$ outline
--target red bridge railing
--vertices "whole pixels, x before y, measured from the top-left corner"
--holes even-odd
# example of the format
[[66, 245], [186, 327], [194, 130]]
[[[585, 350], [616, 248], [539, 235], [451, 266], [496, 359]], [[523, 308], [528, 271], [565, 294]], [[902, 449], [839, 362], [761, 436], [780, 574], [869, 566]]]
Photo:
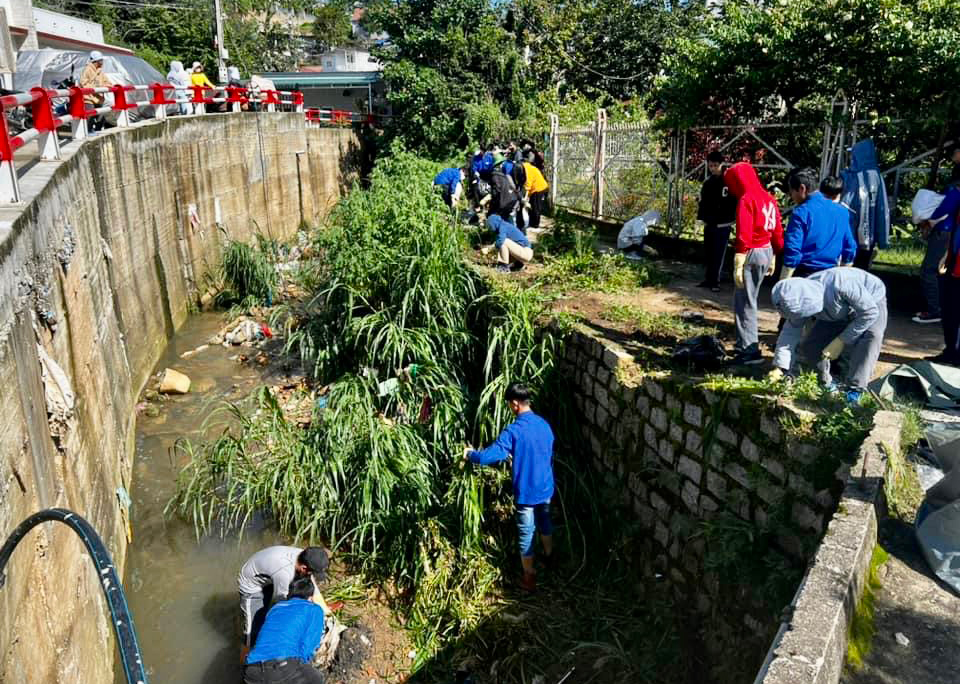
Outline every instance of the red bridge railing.
[[[111, 87], [55, 89], [34, 88], [28, 93], [0, 96], [0, 205], [14, 204], [21, 201], [15, 159], [17, 150], [36, 139], [39, 144], [41, 160], [59, 160], [61, 156], [59, 128], [69, 126], [73, 141], [83, 141], [89, 134], [89, 119], [109, 113], [116, 113], [116, 127], [125, 128], [132, 124], [130, 112], [144, 109], [154, 120], [163, 120], [168, 116], [167, 107], [177, 106], [183, 114], [198, 115], [228, 111], [238, 112], [252, 106], [264, 111], [304, 111], [303, 93], [296, 91], [258, 90], [232, 86], [218, 87], [192, 86], [186, 89], [178, 89], [166, 82], [148, 85], [116, 85]], [[28, 108], [33, 126], [11, 137], [7, 112], [18, 107]], [[93, 94], [104, 100], [109, 95], [112, 102], [97, 106], [85, 100]]]

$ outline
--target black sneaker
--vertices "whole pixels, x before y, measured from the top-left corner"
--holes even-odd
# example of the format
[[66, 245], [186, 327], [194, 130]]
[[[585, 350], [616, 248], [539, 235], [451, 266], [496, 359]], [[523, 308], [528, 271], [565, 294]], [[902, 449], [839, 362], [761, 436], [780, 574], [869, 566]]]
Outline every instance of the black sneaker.
[[502, 264], [497, 264], [496, 269], [497, 273], [507, 273], [508, 275], [511, 271], [509, 264]]
[[928, 312], [918, 312], [912, 319], [913, 322], [920, 324], [935, 324], [941, 322], [941, 316], [936, 314], [932, 314]]
[[754, 350], [752, 351], [741, 351], [736, 353], [736, 354], [730, 362], [730, 365], [755, 365], [763, 362], [763, 358], [762, 353], [758, 350]]

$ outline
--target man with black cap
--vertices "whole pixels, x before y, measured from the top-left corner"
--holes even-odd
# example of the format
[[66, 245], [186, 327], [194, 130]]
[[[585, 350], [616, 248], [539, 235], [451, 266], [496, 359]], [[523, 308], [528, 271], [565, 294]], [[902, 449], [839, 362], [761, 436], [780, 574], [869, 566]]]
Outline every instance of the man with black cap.
[[319, 582], [325, 579], [330, 558], [324, 548], [313, 546], [304, 548], [288, 546], [272, 546], [259, 551], [249, 558], [240, 570], [238, 581], [245, 647], [245, 651], [252, 647], [272, 602], [286, 598], [291, 581], [296, 577], [311, 575]]

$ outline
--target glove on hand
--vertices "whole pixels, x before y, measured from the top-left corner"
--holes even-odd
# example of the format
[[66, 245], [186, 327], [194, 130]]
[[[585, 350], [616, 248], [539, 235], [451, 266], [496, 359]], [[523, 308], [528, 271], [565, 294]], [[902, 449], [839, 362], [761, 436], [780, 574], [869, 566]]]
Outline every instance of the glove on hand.
[[839, 357], [843, 350], [844, 346], [844, 342], [839, 338], [836, 338], [823, 350], [822, 357], [826, 359], [833, 360]]
[[746, 253], [737, 253], [734, 257], [733, 275], [734, 279], [735, 287], [740, 289], [744, 288], [744, 271], [746, 263], [747, 255]]
[[775, 366], [767, 375], [767, 379], [772, 382], [777, 382], [783, 379], [785, 374], [783, 370]]
[[781, 270], [779, 279], [784, 280], [790, 278], [794, 274], [795, 268], [784, 265]]
[[772, 259], [768, 266], [764, 276], [770, 276], [774, 275], [776, 263], [776, 259]]

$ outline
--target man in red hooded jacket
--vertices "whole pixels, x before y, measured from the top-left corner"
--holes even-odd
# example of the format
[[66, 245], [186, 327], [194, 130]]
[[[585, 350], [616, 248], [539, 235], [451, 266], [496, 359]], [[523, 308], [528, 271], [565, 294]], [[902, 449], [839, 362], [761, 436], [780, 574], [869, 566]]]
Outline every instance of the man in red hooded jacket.
[[735, 320], [737, 337], [733, 364], [755, 364], [763, 361], [759, 346], [757, 312], [760, 287], [765, 276], [774, 274], [775, 264], [774, 252], [781, 253], [784, 243], [782, 222], [778, 206], [774, 197], [763, 188], [754, 168], [748, 162], [737, 162], [724, 173], [724, 180], [731, 193], [738, 198], [736, 217], [736, 237], [734, 243]]

